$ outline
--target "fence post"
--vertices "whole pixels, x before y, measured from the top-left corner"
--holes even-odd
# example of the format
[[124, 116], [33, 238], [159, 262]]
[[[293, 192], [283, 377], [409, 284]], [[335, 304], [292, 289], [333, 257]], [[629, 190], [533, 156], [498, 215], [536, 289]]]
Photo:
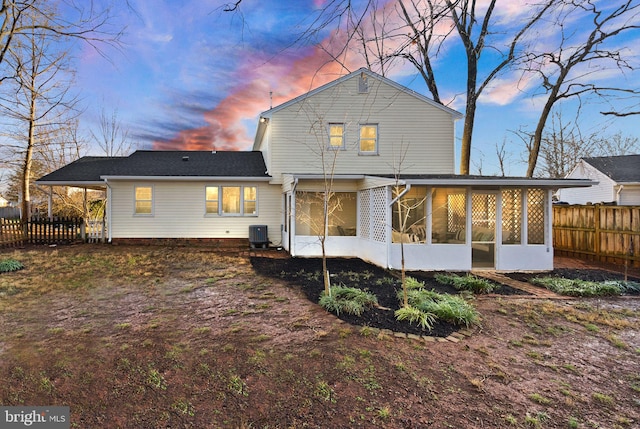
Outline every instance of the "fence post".
[[594, 210], [594, 235], [595, 233], [594, 240], [594, 259], [599, 259], [601, 246], [600, 245], [600, 226], [601, 204], [596, 204], [593, 206]]

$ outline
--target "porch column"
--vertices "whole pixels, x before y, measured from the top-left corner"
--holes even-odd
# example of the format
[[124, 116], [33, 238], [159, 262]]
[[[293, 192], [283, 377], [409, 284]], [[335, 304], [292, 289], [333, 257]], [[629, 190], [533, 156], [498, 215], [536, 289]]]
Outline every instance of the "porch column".
[[49, 219], [53, 218], [52, 214], [52, 210], [53, 200], [52, 195], [53, 191], [52, 190], [53, 186], [49, 186], [49, 191], [47, 195], [47, 206], [48, 210], [47, 214]]

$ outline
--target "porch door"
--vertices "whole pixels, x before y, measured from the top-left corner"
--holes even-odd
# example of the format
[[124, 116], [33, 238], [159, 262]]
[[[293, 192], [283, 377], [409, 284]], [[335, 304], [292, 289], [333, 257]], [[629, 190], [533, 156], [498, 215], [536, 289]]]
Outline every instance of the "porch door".
[[496, 208], [497, 200], [497, 193], [473, 191], [472, 194], [472, 214], [471, 218], [472, 240], [471, 244], [472, 252], [472, 268], [495, 268], [495, 255], [497, 212]]

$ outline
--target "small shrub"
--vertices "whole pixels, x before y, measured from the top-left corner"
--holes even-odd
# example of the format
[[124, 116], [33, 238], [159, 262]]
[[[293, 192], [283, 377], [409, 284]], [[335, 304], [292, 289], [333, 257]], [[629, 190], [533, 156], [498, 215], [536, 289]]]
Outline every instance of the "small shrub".
[[345, 313], [359, 316], [368, 308], [377, 304], [377, 299], [375, 295], [360, 289], [342, 286], [332, 286], [330, 295], [323, 295], [320, 297], [319, 304], [328, 311], [336, 314]]
[[531, 279], [532, 283], [546, 288], [561, 295], [570, 296], [586, 297], [609, 296], [621, 295], [622, 289], [617, 282], [595, 282], [576, 279], [569, 279], [558, 277], [541, 277]]
[[410, 306], [406, 306], [408, 307], [403, 307], [395, 311], [395, 315], [397, 320], [402, 321], [407, 321], [410, 323], [415, 323], [422, 328], [430, 331], [436, 318], [433, 314], [425, 312], [417, 308]]
[[424, 288], [424, 282], [418, 280], [413, 277], [409, 276], [405, 278], [405, 284], [407, 289], [410, 290], [420, 289]]
[[622, 294], [640, 294], [640, 284], [639, 282], [620, 280], [608, 280], [601, 283], [606, 286], [611, 286], [618, 287]]
[[[478, 324], [479, 320], [479, 315], [474, 306], [463, 298], [459, 296], [438, 293], [432, 290], [418, 289], [410, 289], [408, 292], [408, 301], [409, 305], [422, 311], [433, 315], [438, 319], [461, 326], [463, 325], [467, 327]], [[398, 291], [398, 299], [402, 301], [402, 291]]]
[[0, 260], [0, 272], [10, 272], [19, 270], [24, 268], [24, 265], [18, 261], [13, 259], [2, 259], [4, 260]]
[[465, 276], [460, 276], [452, 274], [442, 274], [438, 273], [434, 277], [437, 281], [443, 284], [450, 285], [459, 290], [464, 290], [479, 294], [485, 294], [493, 292], [497, 286], [488, 280], [474, 276], [469, 274]]
[[468, 328], [479, 323], [479, 314], [473, 305], [461, 297], [447, 294], [440, 294], [440, 296], [434, 299], [423, 302], [417, 307], [422, 310], [434, 314], [437, 318], [459, 326], [463, 325]]

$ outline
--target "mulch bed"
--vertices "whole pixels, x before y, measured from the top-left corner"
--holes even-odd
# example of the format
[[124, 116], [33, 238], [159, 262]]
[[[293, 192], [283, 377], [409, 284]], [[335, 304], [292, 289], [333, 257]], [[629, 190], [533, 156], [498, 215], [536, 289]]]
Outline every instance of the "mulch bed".
[[[332, 258], [327, 263], [332, 285], [342, 285], [364, 289], [376, 295], [379, 305], [389, 309], [375, 308], [368, 309], [360, 316], [341, 313], [337, 317], [353, 325], [362, 326], [420, 335], [427, 335], [437, 337], [445, 337], [461, 328], [448, 322], [437, 321], [429, 332], [415, 325], [396, 320], [394, 312], [401, 306], [396, 294], [400, 290], [399, 271], [391, 272], [358, 259]], [[310, 301], [317, 303], [324, 290], [321, 259], [313, 258], [299, 258], [279, 259], [252, 257], [251, 262], [255, 270], [261, 274], [287, 280], [292, 287], [298, 287]], [[425, 283], [425, 288], [434, 290], [439, 293], [458, 294], [456, 288], [438, 283], [431, 272], [411, 272], [406, 274], [412, 276]], [[502, 284], [495, 293], [508, 295], [528, 293]], [[397, 279], [395, 286], [379, 280], [393, 278]]]

